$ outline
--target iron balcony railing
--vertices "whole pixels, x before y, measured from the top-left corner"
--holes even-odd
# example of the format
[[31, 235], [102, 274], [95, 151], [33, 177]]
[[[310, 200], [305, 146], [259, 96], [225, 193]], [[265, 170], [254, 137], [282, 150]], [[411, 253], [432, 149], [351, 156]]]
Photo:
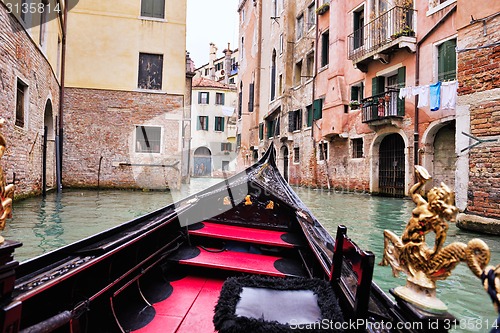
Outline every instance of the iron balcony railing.
[[405, 113], [404, 106], [404, 100], [399, 98], [399, 91], [396, 89], [390, 89], [386, 91], [386, 92], [374, 95], [370, 97], [366, 98], [361, 101], [362, 115], [362, 122], [369, 122], [386, 118], [393, 117], [404, 117]]
[[409, 36], [414, 37], [415, 10], [409, 8], [396, 6], [382, 14], [361, 28], [355, 31], [348, 36], [349, 44], [349, 60], [355, 60], [363, 57], [367, 54], [384, 48], [395, 40], [403, 36]]

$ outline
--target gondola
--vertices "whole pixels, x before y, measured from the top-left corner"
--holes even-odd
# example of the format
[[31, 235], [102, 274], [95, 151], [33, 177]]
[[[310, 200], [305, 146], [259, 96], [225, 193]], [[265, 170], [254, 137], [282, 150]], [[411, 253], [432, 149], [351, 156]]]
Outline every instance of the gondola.
[[345, 226], [339, 226], [335, 239], [327, 232], [279, 174], [275, 160], [275, 148], [271, 145], [264, 156], [254, 165], [220, 183], [163, 208], [67, 246], [19, 264], [14, 259], [14, 251], [22, 244], [7, 239], [0, 247], [1, 310], [0, 315], [1, 332], [147, 332], [293, 332], [405, 332], [446, 331], [440, 323], [454, 319], [448, 313], [434, 314], [420, 310], [403, 300], [391, 297], [379, 288], [372, 280], [375, 259], [373, 253], [364, 250], [348, 237]]

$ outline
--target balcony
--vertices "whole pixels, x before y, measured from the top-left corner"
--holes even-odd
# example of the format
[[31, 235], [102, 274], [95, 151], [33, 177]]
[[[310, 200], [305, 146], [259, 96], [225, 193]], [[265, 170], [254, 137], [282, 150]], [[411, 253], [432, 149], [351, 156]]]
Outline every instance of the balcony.
[[362, 115], [362, 122], [374, 126], [388, 124], [392, 124], [394, 120], [402, 119], [405, 113], [404, 106], [404, 100], [398, 98], [399, 92], [397, 89], [390, 89], [385, 92], [366, 98], [361, 101]]
[[377, 59], [385, 63], [388, 63], [389, 54], [394, 51], [405, 47], [409, 48], [414, 53], [416, 49], [415, 26], [415, 17], [416, 11], [410, 8], [398, 7], [395, 7], [382, 14], [361, 28], [355, 31], [348, 36], [349, 46], [349, 51], [348, 58], [361, 70], [366, 72], [366, 64], [373, 59]]

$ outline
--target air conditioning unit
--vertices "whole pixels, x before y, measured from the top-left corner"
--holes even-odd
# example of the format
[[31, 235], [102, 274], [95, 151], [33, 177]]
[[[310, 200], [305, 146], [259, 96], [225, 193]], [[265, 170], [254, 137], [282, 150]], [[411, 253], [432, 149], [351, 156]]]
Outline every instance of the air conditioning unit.
[[221, 76], [225, 75], [225, 72], [223, 68], [221, 71], [220, 69], [220, 74]]

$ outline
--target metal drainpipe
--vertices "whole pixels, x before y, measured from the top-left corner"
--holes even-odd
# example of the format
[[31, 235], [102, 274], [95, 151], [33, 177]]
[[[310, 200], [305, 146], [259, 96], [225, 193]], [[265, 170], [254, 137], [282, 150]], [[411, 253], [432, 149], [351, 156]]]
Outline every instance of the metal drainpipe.
[[[314, 107], [316, 83], [317, 72], [318, 60], [318, 46], [319, 24], [319, 16], [316, 11], [319, 5], [319, 1], [316, 1], [315, 6], [315, 16], [316, 21], [315, 34], [314, 50], [315, 62], [313, 78], [312, 85], [312, 111], [313, 113], [312, 117], [311, 132], [311, 136], [313, 147], [314, 161], [316, 161], [316, 142], [314, 136], [314, 128], [315, 124], [314, 113]], [[318, 181], [317, 168], [317, 162], [314, 172], [313, 182], [316, 186]], [[329, 186], [329, 180], [328, 178], [328, 188]]]
[[64, 0], [64, 12], [63, 16], [62, 37], [61, 60], [60, 96], [59, 103], [59, 134], [58, 147], [56, 157], [58, 168], [56, 168], [57, 178], [57, 190], [59, 193], [62, 189], [62, 171], [63, 139], [63, 112], [64, 108], [65, 82], [65, 73], [66, 51], [67, 22], [68, 14], [68, 0]]

